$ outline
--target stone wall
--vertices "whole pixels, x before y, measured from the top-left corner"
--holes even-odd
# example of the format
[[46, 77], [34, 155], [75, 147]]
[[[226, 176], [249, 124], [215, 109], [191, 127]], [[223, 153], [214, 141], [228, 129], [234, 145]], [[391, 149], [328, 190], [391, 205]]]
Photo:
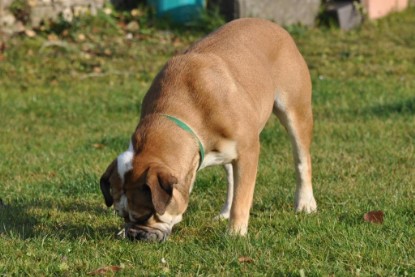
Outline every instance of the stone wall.
[[[64, 20], [71, 21], [73, 17], [87, 12], [93, 14], [103, 7], [105, 0], [0, 0], [0, 39], [1, 36], [23, 31], [28, 28], [33, 28], [37, 27], [45, 20], [56, 20], [60, 15]], [[219, 6], [222, 12], [229, 20], [242, 17], [258, 17], [270, 19], [282, 25], [288, 25], [298, 23], [305, 25], [313, 25], [318, 14], [322, 0], [207, 0], [209, 6]], [[9, 10], [13, 3], [17, 1], [24, 4], [27, 10], [27, 17], [25, 21], [17, 17]], [[114, 4], [115, 7], [121, 8], [125, 8], [145, 2], [145, 0], [107, 0]], [[415, 0], [409, 0], [410, 5], [415, 5]]]
[[[87, 13], [96, 14], [97, 10], [102, 8], [105, 0], [0, 0], [0, 31], [4, 34], [10, 34], [16, 32], [20, 32], [25, 29], [25, 25], [33, 28], [39, 26], [44, 20], [56, 20], [60, 16], [67, 21], [72, 21], [73, 17], [82, 14]], [[14, 14], [13, 14], [11, 10], [16, 3], [12, 1], [18, 1], [19, 5], [25, 9], [27, 14], [26, 18], [23, 20]]]
[[289, 25], [299, 23], [310, 26], [313, 25], [319, 11], [321, 0], [245, 0], [240, 2], [239, 8], [239, 17], [260, 17], [268, 19], [272, 19], [282, 25]]
[[[74, 16], [87, 12], [94, 14], [98, 9], [103, 7], [105, 0], [0, 0], [0, 32], [7, 33], [20, 32], [29, 26], [33, 28], [37, 27], [45, 20], [56, 20], [60, 15], [64, 20], [71, 21]], [[283, 25], [287, 25], [295, 23], [300, 23], [306, 25], [313, 25], [320, 6], [321, 0], [207, 0], [209, 4], [220, 3], [225, 8], [228, 19], [243, 17], [259, 17], [273, 20]], [[15, 2], [27, 4], [28, 15], [25, 23], [10, 12], [9, 7]], [[129, 3], [135, 3], [135, 5], [142, 0], [106, 0], [112, 2], [117, 8], [121, 2], [125, 5]]]

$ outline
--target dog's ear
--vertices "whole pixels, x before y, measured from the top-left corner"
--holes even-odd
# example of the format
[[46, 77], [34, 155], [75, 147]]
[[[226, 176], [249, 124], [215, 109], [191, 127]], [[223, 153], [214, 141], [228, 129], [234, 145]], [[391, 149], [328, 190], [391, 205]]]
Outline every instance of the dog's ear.
[[110, 192], [111, 185], [110, 180], [111, 176], [114, 174], [117, 169], [117, 159], [114, 159], [110, 165], [108, 167], [105, 172], [100, 179], [100, 188], [105, 200], [105, 204], [109, 207], [113, 204], [113, 198]]
[[147, 174], [147, 186], [150, 188], [152, 200], [153, 205], [156, 212], [161, 215], [165, 213], [167, 206], [170, 202], [173, 192], [173, 187], [178, 181], [176, 177], [175, 177], [167, 171], [159, 167], [155, 168], [150, 168]]

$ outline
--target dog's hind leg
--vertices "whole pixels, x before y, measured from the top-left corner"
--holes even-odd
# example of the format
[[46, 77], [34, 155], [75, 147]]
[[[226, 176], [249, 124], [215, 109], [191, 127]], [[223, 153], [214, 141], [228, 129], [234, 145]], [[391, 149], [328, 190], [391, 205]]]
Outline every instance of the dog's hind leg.
[[216, 220], [228, 219], [229, 218], [232, 204], [234, 188], [234, 184], [233, 167], [231, 163], [227, 164], [224, 164], [223, 166], [225, 170], [227, 179], [227, 191], [226, 200], [223, 206], [219, 215], [214, 218]]
[[274, 112], [288, 132], [291, 140], [297, 178], [297, 184], [295, 196], [295, 209], [298, 213], [302, 211], [309, 213], [316, 211], [317, 205], [313, 194], [312, 181], [312, 174], [310, 150], [311, 142], [312, 138], [313, 120], [311, 105], [310, 100], [304, 99], [296, 99], [297, 103], [291, 103], [278, 98], [277, 96], [274, 103]]

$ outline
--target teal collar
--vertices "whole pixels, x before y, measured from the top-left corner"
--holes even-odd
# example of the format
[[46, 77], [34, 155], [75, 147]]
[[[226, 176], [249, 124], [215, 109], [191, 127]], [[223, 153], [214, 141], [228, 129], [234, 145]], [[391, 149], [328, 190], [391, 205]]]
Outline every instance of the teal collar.
[[193, 130], [185, 123], [179, 119], [173, 116], [166, 114], [161, 114], [164, 116], [175, 123], [178, 126], [185, 131], [191, 134], [196, 140], [198, 144], [199, 148], [200, 160], [198, 169], [199, 169], [203, 162], [205, 154], [205, 151], [203, 146], [200, 140]]

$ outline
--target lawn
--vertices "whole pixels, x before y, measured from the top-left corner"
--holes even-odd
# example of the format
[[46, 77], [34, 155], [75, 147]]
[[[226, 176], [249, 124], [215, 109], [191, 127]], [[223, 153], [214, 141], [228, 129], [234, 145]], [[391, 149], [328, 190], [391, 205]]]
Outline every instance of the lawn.
[[[116, 235], [122, 223], [112, 210], [106, 208], [97, 182], [110, 161], [127, 148], [129, 139], [137, 123], [141, 101], [153, 77], [166, 60], [202, 36], [204, 32], [179, 29], [166, 31], [158, 27], [147, 27], [144, 21], [130, 36], [109, 17], [87, 18], [72, 27], [55, 26], [58, 36], [46, 31], [33, 37], [17, 36], [6, 42], [6, 51], [0, 54], [0, 199], [0, 276], [45, 275], [68, 276], [85, 275], [105, 266], [116, 266], [116, 275], [164, 275], [181, 276], [212, 275], [367, 276], [415, 276], [415, 9], [411, 9], [372, 23], [366, 22], [361, 28], [348, 32], [326, 27], [309, 29], [296, 26], [287, 28], [293, 35], [310, 68], [313, 81], [313, 104], [315, 123], [313, 147], [313, 179], [318, 212], [312, 215], [294, 214], [293, 209], [295, 178], [288, 136], [275, 117], [271, 118], [261, 136], [261, 157], [248, 237], [237, 238], [226, 235], [226, 223], [211, 220], [219, 211], [225, 198], [225, 177], [221, 168], [208, 168], [199, 173], [184, 221], [175, 227], [169, 240], [160, 244], [133, 242], [118, 239]], [[373, 210], [382, 210], [385, 215], [383, 224], [364, 223], [363, 214]]]

